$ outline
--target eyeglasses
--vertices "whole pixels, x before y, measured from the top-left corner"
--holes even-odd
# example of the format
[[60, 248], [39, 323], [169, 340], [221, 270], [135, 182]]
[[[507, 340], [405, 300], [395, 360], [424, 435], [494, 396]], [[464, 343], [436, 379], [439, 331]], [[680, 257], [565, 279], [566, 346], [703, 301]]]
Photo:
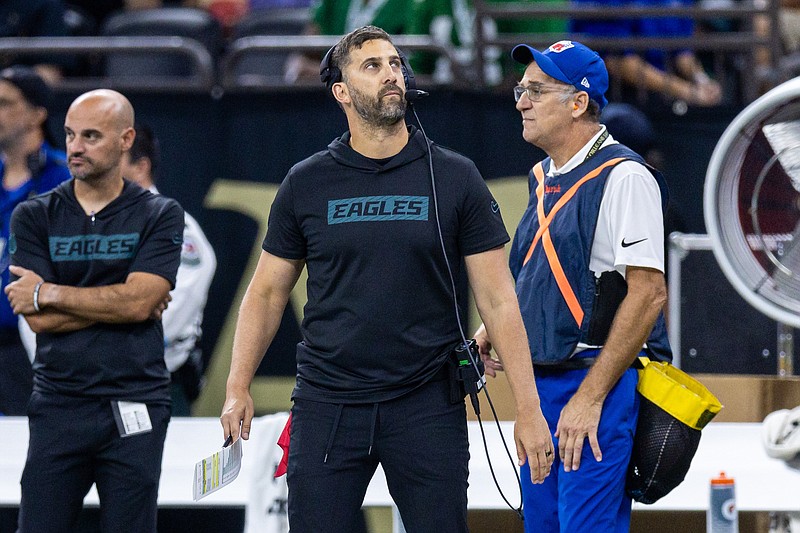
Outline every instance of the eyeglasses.
[[515, 102], [519, 101], [523, 94], [527, 94], [528, 98], [533, 102], [537, 102], [541, 100], [543, 94], [555, 92], [576, 92], [573, 87], [564, 85], [560, 86], [547, 86], [543, 84], [532, 84], [526, 87], [518, 85], [513, 88], [514, 98]]

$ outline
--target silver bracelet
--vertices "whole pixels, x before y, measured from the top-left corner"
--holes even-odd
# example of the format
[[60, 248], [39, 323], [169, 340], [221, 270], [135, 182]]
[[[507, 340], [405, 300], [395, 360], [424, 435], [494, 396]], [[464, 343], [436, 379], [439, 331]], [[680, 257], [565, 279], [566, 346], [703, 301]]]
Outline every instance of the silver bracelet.
[[35, 286], [33, 290], [33, 306], [36, 313], [41, 311], [39, 304], [39, 296], [40, 290], [45, 281], [39, 281]]

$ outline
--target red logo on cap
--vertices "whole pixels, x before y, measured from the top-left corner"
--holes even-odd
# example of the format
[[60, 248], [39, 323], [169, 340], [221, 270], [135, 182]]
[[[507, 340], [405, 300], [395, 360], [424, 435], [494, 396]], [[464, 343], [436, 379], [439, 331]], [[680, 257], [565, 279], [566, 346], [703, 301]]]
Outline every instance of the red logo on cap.
[[560, 41], [550, 46], [549, 50], [556, 53], [559, 53], [570, 48], [574, 47], [573, 41], [563, 40], [565, 41]]

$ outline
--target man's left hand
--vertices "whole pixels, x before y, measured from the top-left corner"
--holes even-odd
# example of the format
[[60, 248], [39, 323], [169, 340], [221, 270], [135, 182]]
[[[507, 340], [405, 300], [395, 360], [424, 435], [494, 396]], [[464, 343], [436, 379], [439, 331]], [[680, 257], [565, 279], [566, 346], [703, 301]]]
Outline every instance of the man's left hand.
[[579, 393], [575, 394], [561, 411], [555, 435], [558, 439], [559, 456], [564, 465], [565, 472], [579, 469], [584, 441], [588, 437], [589, 442], [595, 458], [598, 462], [602, 460], [602, 454], [597, 436], [602, 407], [602, 402], [591, 401]]
[[537, 484], [543, 483], [545, 479], [549, 474], [554, 459], [553, 440], [547, 423], [540, 409], [534, 411], [521, 412], [517, 414], [514, 430], [514, 434], [520, 466], [528, 462], [530, 469], [532, 483]]
[[12, 274], [19, 278], [6, 286], [5, 291], [12, 309], [15, 314], [30, 314], [36, 312], [33, 303], [33, 297], [34, 289], [38, 283], [43, 281], [43, 278], [31, 270], [16, 265], [12, 265], [8, 268]]
[[493, 378], [497, 377], [497, 372], [501, 372], [504, 370], [502, 363], [498, 360], [493, 358], [491, 353], [492, 349], [492, 344], [489, 338], [484, 324], [481, 325], [474, 335], [480, 356], [484, 363], [485, 370], [485, 374]]

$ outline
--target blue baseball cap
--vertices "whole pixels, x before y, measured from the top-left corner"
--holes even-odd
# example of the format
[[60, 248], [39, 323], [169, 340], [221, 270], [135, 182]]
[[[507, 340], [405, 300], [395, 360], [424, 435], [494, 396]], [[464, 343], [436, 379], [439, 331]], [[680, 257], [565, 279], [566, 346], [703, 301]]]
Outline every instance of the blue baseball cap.
[[608, 73], [604, 62], [597, 53], [584, 45], [575, 41], [563, 40], [552, 44], [543, 53], [525, 44], [519, 44], [513, 48], [511, 55], [514, 60], [525, 65], [535, 61], [544, 73], [555, 79], [574, 86], [577, 90], [587, 92], [590, 98], [596, 102], [602, 110], [608, 102], [605, 96], [609, 84]]

